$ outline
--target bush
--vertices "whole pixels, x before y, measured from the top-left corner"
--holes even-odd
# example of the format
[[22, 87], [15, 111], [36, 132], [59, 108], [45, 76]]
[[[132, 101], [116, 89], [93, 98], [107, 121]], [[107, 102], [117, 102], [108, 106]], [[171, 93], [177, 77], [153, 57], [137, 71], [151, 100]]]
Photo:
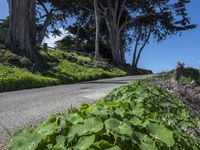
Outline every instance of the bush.
[[20, 69], [16, 67], [12, 67], [6, 66], [4, 64], [4, 66], [0, 64], [0, 92], [12, 90], [16, 90], [20, 89], [31, 88], [41, 87], [51, 85], [56, 85], [60, 83], [59, 80], [52, 78], [44, 77], [37, 75], [33, 74], [30, 72], [24, 69]]
[[[29, 59], [17, 55], [12, 53], [8, 50], [0, 49], [0, 62], [1, 60], [0, 67], [0, 92], [5, 91], [21, 89], [28, 88], [40, 87], [59, 84], [61, 83], [65, 84], [68, 83], [72, 83], [80, 81], [84, 81], [98, 79], [108, 77], [126, 76], [125, 72], [110, 65], [106, 63], [102, 62], [98, 62], [87, 57], [78, 55], [75, 53], [68, 53], [56, 50], [50, 50], [46, 52], [40, 51], [41, 54], [50, 66], [50, 70], [44, 70], [39, 73], [32, 73], [26, 70], [31, 70], [32, 63]], [[96, 64], [100, 64], [97, 67]], [[13, 66], [15, 67], [8, 67]]]
[[145, 81], [138, 81], [140, 82], [135, 82], [115, 90], [103, 100], [90, 105], [85, 104], [80, 107], [80, 109], [73, 109], [66, 115], [53, 115], [36, 128], [28, 128], [15, 134], [11, 139], [9, 146], [10, 150], [22, 149], [37, 150], [49, 149], [86, 150], [86, 149], [93, 150], [101, 150], [105, 149], [120, 150], [129, 150], [136, 149], [140, 150], [173, 149], [181, 149], [196, 150], [200, 149], [200, 140], [193, 135], [192, 130], [199, 122], [199, 118], [194, 117], [187, 111], [185, 106], [182, 101], [174, 99], [165, 92], [156, 87], [148, 87]]

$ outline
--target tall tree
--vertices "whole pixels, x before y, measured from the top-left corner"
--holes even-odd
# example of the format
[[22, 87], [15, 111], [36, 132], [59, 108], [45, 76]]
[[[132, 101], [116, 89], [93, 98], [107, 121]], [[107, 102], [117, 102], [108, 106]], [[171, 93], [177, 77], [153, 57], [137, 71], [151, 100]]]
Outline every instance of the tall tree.
[[[168, 37], [172, 35], [181, 35], [180, 33], [185, 30], [192, 29], [196, 27], [196, 25], [192, 24], [190, 24], [189, 18], [187, 14], [186, 5], [189, 1], [180, 0], [178, 1], [170, 4], [166, 3], [159, 3], [160, 9], [159, 13], [155, 13], [153, 16], [149, 16], [144, 18], [142, 18], [132, 23], [133, 37], [133, 38], [135, 45], [133, 52], [133, 57], [132, 66], [136, 68], [137, 68], [140, 57], [143, 51], [143, 50], [148, 43], [150, 38], [151, 37], [158, 41], [158, 42], [164, 40]], [[146, 4], [144, 8], [145, 9], [152, 12], [156, 7], [152, 3], [150, 6]]]
[[144, 28], [142, 31], [141, 25], [139, 31], [138, 30], [136, 40], [135, 42], [135, 46], [133, 51], [133, 55], [132, 66], [135, 68], [137, 68], [140, 57], [142, 52], [144, 48], [148, 43], [152, 33], [152, 28], [150, 24], [149, 27], [145, 27], [148, 29], [144, 30]]
[[77, 1], [78, 5], [81, 7], [82, 7], [83, 10], [88, 11], [93, 13], [95, 21], [95, 26], [96, 30], [95, 35], [95, 59], [98, 59], [100, 56], [99, 44], [100, 42], [100, 19], [101, 19], [99, 11], [99, 7], [98, 2], [100, 1], [96, 0], [91, 0], [89, 1], [89, 5], [86, 6], [85, 4], [85, 0], [80, 0], [82, 1]]
[[34, 0], [10, 0], [8, 1], [9, 5], [9, 16], [10, 20], [9, 29], [7, 35], [6, 44], [12, 49], [16, 52], [21, 54], [36, 61], [36, 63], [39, 63], [38, 60], [35, 47], [36, 45], [36, 25], [35, 21], [36, 17], [36, 1]]
[[[151, 14], [145, 12], [141, 14], [137, 7], [135, 7], [135, 3], [139, 3], [138, 1], [122, 0], [107, 0], [105, 1], [101, 0], [99, 3], [99, 11], [104, 19], [106, 23], [108, 29], [112, 51], [113, 62], [116, 64], [124, 64], [124, 52], [122, 38], [123, 40], [123, 33], [125, 29], [130, 23], [135, 21], [139, 19], [140, 18], [146, 17], [153, 14], [149, 13]], [[134, 15], [136, 11], [137, 13], [138, 11], [137, 15]]]
[[95, 44], [95, 59], [99, 59], [100, 55], [99, 57], [99, 45], [100, 31], [100, 17], [99, 12], [98, 8], [99, 10], [98, 5], [98, 1], [96, 0], [94, 0], [94, 12], [96, 25], [96, 29]]
[[[110, 42], [112, 49], [113, 60], [115, 64], [124, 64], [124, 50], [121, 45], [122, 45], [123, 33], [127, 26], [134, 24], [139, 20], [149, 18], [157, 19], [156, 22], [157, 22], [156, 26], [160, 26], [160, 30], [168, 28], [167, 32], [164, 32], [164, 34], [170, 33], [179, 28], [190, 28], [190, 21], [187, 14], [186, 5], [189, 1], [187, 0], [180, 0], [173, 2], [166, 0], [145, 0], [141, 1], [123, 0], [99, 0], [99, 10], [106, 23], [109, 32]], [[162, 38], [162, 31], [155, 33], [160, 38]]]
[[[79, 24], [80, 21], [78, 21], [71, 25], [65, 30], [67, 30], [69, 34], [63, 39], [62, 40], [57, 42], [57, 46], [60, 49], [64, 48], [65, 49], [70, 49], [70, 50], [74, 49], [74, 48], [77, 42], [76, 52], [77, 51], [81, 51], [93, 54], [95, 54], [95, 42], [96, 32], [96, 28], [93, 15], [92, 13], [89, 17], [82, 17], [85, 19], [80, 19], [84, 21], [83, 23], [82, 21], [81, 27]], [[110, 60], [111, 61], [112, 61], [112, 57], [108, 34], [106, 26], [103, 20], [100, 20], [100, 26], [101, 30], [100, 31], [99, 48], [101, 56], [102, 57]], [[79, 31], [78, 37], [77, 35], [77, 31]]]

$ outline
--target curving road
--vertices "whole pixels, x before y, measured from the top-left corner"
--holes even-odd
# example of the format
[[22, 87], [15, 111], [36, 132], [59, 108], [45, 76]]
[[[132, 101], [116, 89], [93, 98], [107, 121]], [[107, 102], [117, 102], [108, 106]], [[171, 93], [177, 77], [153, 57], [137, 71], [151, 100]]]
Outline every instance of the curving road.
[[149, 76], [127, 76], [129, 77], [124, 77], [91, 81], [74, 84], [64, 85], [34, 89], [25, 90], [17, 91], [12, 92], [0, 93], [0, 149], [4, 142], [8, 140], [8, 136], [4, 128], [5, 126], [12, 134], [21, 129], [30, 125], [35, 125], [37, 124], [52, 114], [59, 113], [65, 113], [69, 108], [73, 107], [78, 106], [83, 103], [91, 103], [105, 96], [114, 89], [133, 80], [140, 79], [148, 77]]

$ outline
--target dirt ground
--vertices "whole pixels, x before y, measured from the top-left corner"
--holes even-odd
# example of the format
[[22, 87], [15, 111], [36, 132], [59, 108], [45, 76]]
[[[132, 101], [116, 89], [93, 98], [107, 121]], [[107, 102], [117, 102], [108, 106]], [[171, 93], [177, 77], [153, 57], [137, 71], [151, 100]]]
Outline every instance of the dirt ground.
[[[175, 98], [183, 100], [183, 101], [186, 105], [188, 109], [191, 113], [200, 117], [200, 86], [198, 86], [195, 82], [191, 82], [191, 84], [185, 85], [176, 82], [172, 80], [167, 80], [165, 81], [157, 79], [151, 84], [158, 86], [162, 89], [167, 91]], [[194, 130], [196, 134], [196, 135], [200, 137], [200, 127], [199, 127], [195, 129]]]

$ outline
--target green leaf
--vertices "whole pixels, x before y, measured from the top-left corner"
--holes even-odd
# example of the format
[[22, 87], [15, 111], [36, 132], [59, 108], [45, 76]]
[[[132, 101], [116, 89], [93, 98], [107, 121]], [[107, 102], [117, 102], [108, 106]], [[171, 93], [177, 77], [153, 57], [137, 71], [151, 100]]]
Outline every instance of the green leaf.
[[68, 115], [66, 119], [70, 122], [75, 125], [76, 124], [83, 122], [83, 118], [77, 113], [72, 113], [68, 114]]
[[58, 117], [57, 120], [57, 124], [61, 126], [61, 127], [66, 126], [68, 122], [66, 121], [66, 117], [63, 115], [62, 115]]
[[149, 88], [152, 94], [159, 95], [161, 94], [161, 90], [156, 87], [151, 87]]
[[142, 125], [142, 121], [136, 116], [134, 118], [133, 116], [130, 120], [130, 123], [134, 125], [135, 126], [136, 126], [140, 125], [138, 126]]
[[96, 118], [96, 117], [92, 117], [94, 118], [90, 118], [85, 120], [84, 121], [83, 127], [88, 131], [96, 133], [97, 132], [101, 131], [103, 128], [103, 122], [99, 119]]
[[122, 150], [118, 147], [119, 146], [113, 145], [110, 143], [104, 140], [100, 140], [102, 141], [97, 142], [90, 146], [89, 150]]
[[61, 135], [60, 135], [56, 137], [56, 145], [52, 148], [55, 150], [66, 150], [66, 145], [65, 144], [66, 140], [65, 136]]
[[143, 103], [138, 103], [134, 106], [131, 106], [132, 110], [131, 114], [135, 115], [139, 117], [143, 117], [141, 116], [143, 115], [145, 110], [144, 107]]
[[114, 146], [114, 147], [106, 149], [104, 150], [121, 150], [119, 146]]
[[132, 114], [138, 116], [138, 117], [142, 117], [143, 113], [144, 115], [144, 110], [146, 109], [143, 108], [136, 108], [138, 109], [134, 109], [132, 112]]
[[36, 132], [42, 136], [43, 137], [45, 137], [49, 135], [53, 134], [56, 128], [53, 124], [49, 124], [45, 126], [39, 126], [36, 130]]
[[133, 143], [138, 145], [141, 150], [156, 150], [158, 149], [155, 144], [155, 140], [154, 142], [153, 139], [152, 139], [146, 134], [135, 131], [134, 134], [133, 139], [135, 140], [132, 140]]
[[142, 140], [141, 144], [139, 146], [141, 150], [158, 150], [158, 148], [156, 146], [154, 141], [146, 135]]
[[169, 146], [170, 147], [172, 147], [175, 143], [173, 136], [173, 132], [165, 127], [164, 126], [153, 123], [149, 123], [151, 124], [147, 125], [147, 128], [151, 135], [152, 136], [156, 139], [157, 139], [163, 142]]
[[24, 132], [18, 133], [13, 137], [11, 139], [8, 148], [9, 146], [9, 150], [35, 150], [38, 146], [39, 144], [42, 140], [42, 136], [38, 134], [35, 133], [33, 134], [30, 132], [26, 130], [22, 131]]
[[111, 118], [105, 121], [106, 130], [107, 129], [108, 131], [112, 131], [113, 132], [121, 135], [125, 135], [132, 136], [133, 132], [133, 130], [131, 126], [131, 125], [128, 124], [120, 121], [114, 118]]
[[73, 138], [77, 135], [81, 136], [85, 134], [86, 132], [87, 134], [87, 131], [83, 126], [82, 124], [78, 124], [71, 126], [68, 133], [67, 137], [69, 142], [72, 140], [73, 140]]
[[73, 147], [73, 150], [86, 150], [87, 149], [94, 143], [95, 139], [95, 135], [91, 135], [93, 136], [86, 136], [82, 137], [79, 139], [77, 144]]
[[121, 107], [117, 107], [115, 110], [115, 112], [118, 116], [119, 115], [123, 118], [125, 113], [125, 109], [124, 108], [120, 106]]

